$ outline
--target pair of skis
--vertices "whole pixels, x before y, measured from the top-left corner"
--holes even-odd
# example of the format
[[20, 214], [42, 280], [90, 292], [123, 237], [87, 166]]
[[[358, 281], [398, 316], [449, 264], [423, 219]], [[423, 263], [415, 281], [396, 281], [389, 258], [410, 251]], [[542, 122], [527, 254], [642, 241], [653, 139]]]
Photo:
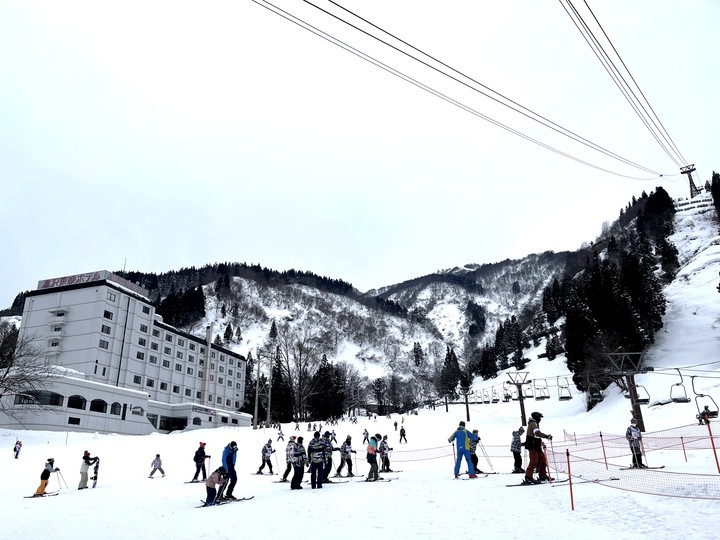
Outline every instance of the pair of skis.
[[39, 498], [46, 497], [55, 496], [59, 494], [59, 491], [55, 491], [53, 492], [47, 492], [41, 495], [33, 494], [35, 495], [28, 496], [23, 497], [25, 498]]
[[662, 469], [666, 466], [662, 465], [664, 466], [659, 466], [649, 467], [651, 466], [637, 467], [633, 466], [627, 467], [622, 467], [618, 470], [641, 470], [645, 469], [652, 470]]
[[[232, 503], [245, 501], [252, 500], [255, 496], [246, 497], [233, 499], [222, 499], [216, 502], [212, 506], [219, 506]], [[203, 504], [200, 506], [195, 507], [200, 508], [207, 507], [204, 501], [200, 500]]]

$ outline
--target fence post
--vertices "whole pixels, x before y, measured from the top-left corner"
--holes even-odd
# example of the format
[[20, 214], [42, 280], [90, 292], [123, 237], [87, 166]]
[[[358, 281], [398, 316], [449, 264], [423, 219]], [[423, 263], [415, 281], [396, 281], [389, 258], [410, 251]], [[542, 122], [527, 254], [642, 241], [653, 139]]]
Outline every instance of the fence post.
[[689, 461], [687, 459], [686, 448], [684, 444], [684, 437], [682, 436], [680, 436], [682, 448], [683, 450], [685, 462]]
[[570, 458], [569, 450], [566, 448], [566, 455], [568, 475], [569, 489], [570, 493], [571, 505], [571, 510], [575, 511], [574, 510], [574, 497], [572, 479], [571, 471]]
[[720, 472], [720, 462], [718, 461], [717, 450], [715, 446], [715, 445], [711, 428], [709, 419], [706, 419], [706, 422], [712, 447], [718, 471], [719, 474]]
[[607, 460], [606, 451], [604, 445], [604, 441], [603, 436], [601, 431], [599, 434], [600, 438], [603, 455], [604, 462], [607, 470], [609, 469]]

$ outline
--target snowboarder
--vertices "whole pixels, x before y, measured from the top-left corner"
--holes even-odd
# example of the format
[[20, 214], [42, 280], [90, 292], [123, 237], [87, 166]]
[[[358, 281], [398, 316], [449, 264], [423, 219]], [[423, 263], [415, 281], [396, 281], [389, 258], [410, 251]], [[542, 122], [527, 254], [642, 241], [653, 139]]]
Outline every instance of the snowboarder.
[[207, 475], [205, 465], [205, 459], [208, 459], [212, 456], [206, 455], [205, 450], [206, 443], [200, 441], [198, 450], [195, 452], [193, 460], [196, 466], [196, 471], [194, 477], [192, 478], [192, 482], [197, 482], [200, 472], [202, 472], [202, 479], [204, 482], [207, 478]]
[[235, 469], [235, 465], [237, 454], [237, 444], [235, 441], [231, 441], [224, 449], [222, 457], [222, 468], [224, 468], [226, 472], [226, 478], [229, 478], [229, 481], [225, 498], [234, 500], [233, 491], [237, 481], [237, 474]]
[[522, 469], [522, 457], [521, 453], [522, 445], [521, 437], [524, 433], [525, 429], [521, 426], [518, 430], [512, 432], [511, 451], [514, 457], [514, 467], [512, 473], [523, 473], [525, 469]]
[[162, 467], [162, 462], [160, 456], [160, 454], [156, 454], [155, 459], [150, 463], [153, 468], [149, 476], [149, 478], [153, 478], [153, 476], [156, 471], [160, 471], [161, 474], [164, 479], [165, 475], [164, 471]]
[[347, 476], [352, 478], [354, 475], [352, 471], [352, 463], [351, 454], [355, 454], [357, 451], [352, 450], [351, 441], [351, 437], [349, 434], [346, 439], [340, 448], [341, 458], [339, 466], [337, 468], [335, 477], [340, 477], [343, 467], [347, 464], [348, 473]]
[[382, 465], [381, 472], [393, 472], [390, 468], [389, 452], [393, 450], [393, 448], [389, 447], [387, 440], [387, 435], [384, 435], [379, 445], [379, 451]]
[[291, 490], [303, 489], [301, 484], [303, 479], [305, 469], [308, 459], [303, 443], [303, 437], [299, 436], [297, 439], [294, 450], [293, 462], [294, 472], [291, 484]]
[[379, 476], [378, 472], [377, 453], [377, 441], [376, 436], [371, 436], [367, 448], [366, 460], [370, 466], [370, 470], [366, 479], [366, 481], [372, 482], [378, 480]]
[[78, 490], [87, 489], [88, 475], [89, 467], [97, 463], [99, 458], [97, 457], [91, 457], [89, 451], [85, 450], [83, 454], [82, 462], [80, 471], [81, 477], [78, 487]]
[[287, 478], [292, 469], [294, 455], [296, 443], [296, 436], [290, 436], [289, 440], [286, 446], [286, 462], [287, 464], [286, 469], [280, 481], [283, 482], [288, 482]]
[[36, 491], [34, 495], [36, 497], [40, 497], [44, 495], [46, 489], [49, 482], [50, 474], [54, 472], [59, 472], [60, 469], [54, 467], [54, 458], [49, 458], [44, 466], [43, 470], [40, 477], [40, 484]]
[[268, 466], [271, 476], [273, 473], [271, 459], [272, 454], [276, 451], [271, 446], [272, 442], [269, 438], [267, 442], [262, 448], [261, 451], [261, 457], [262, 461], [261, 465], [256, 474], [261, 475], [265, 465], [269, 465]]
[[642, 451], [641, 447], [642, 435], [640, 430], [637, 426], [637, 420], [633, 417], [631, 420], [626, 432], [626, 438], [628, 441], [633, 458], [631, 467], [636, 468], [647, 468], [642, 462]]
[[456, 479], [459, 478], [459, 471], [461, 462], [464, 456], [468, 468], [469, 478], [477, 478], [470, 454], [470, 441], [478, 438], [475, 434], [467, 432], [464, 421], [460, 421], [458, 427], [448, 439], [449, 444], [454, 440], [456, 443], [457, 456], [454, 471], [454, 475]]
[[407, 442], [406, 435], [406, 431], [404, 427], [405, 426], [401, 426], [400, 431], [400, 438], [399, 443], [403, 444], [403, 440], [406, 444]]
[[223, 486], [226, 481], [226, 472], [225, 468], [221, 466], [212, 473], [206, 481], [206, 498], [204, 506], [211, 506], [217, 504], [217, 490], [216, 486]]
[[[544, 415], [536, 411], [531, 414], [531, 419], [528, 423], [527, 436], [526, 435], [525, 447], [529, 452], [529, 464], [525, 471], [525, 477], [522, 483], [533, 484], [543, 481], [549, 480], [547, 473], [547, 463], [542, 446], [542, 438], [552, 440], [552, 435], [543, 433], [539, 428], [539, 424]], [[533, 475], [536, 469], [539, 471], [539, 477], [537, 481], [534, 479]]]
[[20, 451], [22, 447], [22, 443], [20, 440], [16, 440], [13, 451], [14, 451], [14, 458], [17, 459], [18, 459]]
[[312, 489], [321, 488], [324, 474], [324, 457], [325, 453], [324, 444], [320, 436], [320, 432], [316, 431], [314, 433], [314, 437], [308, 444], [308, 456], [310, 463], [310, 477]]

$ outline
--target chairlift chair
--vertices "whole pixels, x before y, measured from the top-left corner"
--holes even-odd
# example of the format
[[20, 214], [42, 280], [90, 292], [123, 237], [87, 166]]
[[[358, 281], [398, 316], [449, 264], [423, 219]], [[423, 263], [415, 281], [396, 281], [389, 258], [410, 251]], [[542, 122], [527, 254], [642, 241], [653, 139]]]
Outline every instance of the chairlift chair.
[[599, 384], [590, 384], [588, 388], [588, 397], [590, 401], [595, 403], [603, 401], [604, 397], [600, 388]]
[[490, 397], [490, 395], [487, 389], [484, 389], [483, 392], [483, 403], [488, 404], [491, 402]]
[[[718, 407], [714, 399], [710, 395], [699, 393], [696, 390], [694, 384], [694, 380], [696, 376], [692, 376], [691, 379], [692, 389], [695, 395], [695, 401], [698, 412], [697, 419], [702, 421], [703, 418], [709, 419], [712, 418], [718, 418]], [[701, 410], [701, 403], [703, 407]]]
[[672, 385], [670, 391], [670, 400], [675, 403], [689, 403], [691, 400], [687, 395], [686, 389], [683, 382], [683, 378], [682, 374], [679, 369], [675, 368], [677, 370], [681, 380], [679, 382]]
[[567, 377], [562, 377], [562, 383], [560, 375], [557, 377], [558, 393], [558, 401], [567, 401], [572, 399], [572, 395], [569, 386], [570, 384]]
[[640, 385], [635, 385], [635, 388], [637, 397], [636, 401], [638, 404], [645, 405], [650, 403], [650, 396], [648, 392], [644, 386]]
[[495, 388], [493, 386], [492, 391], [491, 398], [491, 402], [494, 404], [499, 402], [500, 400], [499, 395]]
[[537, 379], [533, 381], [534, 392], [535, 396], [535, 400], [541, 401], [546, 399], [550, 397], [546, 379], [540, 379], [541, 382], [539, 384]]

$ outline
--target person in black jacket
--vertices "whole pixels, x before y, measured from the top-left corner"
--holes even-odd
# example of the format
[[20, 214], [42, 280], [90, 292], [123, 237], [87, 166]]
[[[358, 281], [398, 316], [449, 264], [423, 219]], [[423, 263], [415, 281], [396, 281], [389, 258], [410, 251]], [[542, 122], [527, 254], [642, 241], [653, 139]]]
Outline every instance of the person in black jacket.
[[206, 443], [200, 441], [198, 450], [196, 451], [193, 459], [196, 465], [196, 471], [194, 476], [191, 482], [197, 482], [200, 472], [202, 472], [202, 479], [204, 482], [207, 478], [207, 475], [205, 465], [205, 459], [208, 459], [212, 456], [206, 455], [205, 450]]
[[38, 497], [45, 495], [45, 490], [49, 482], [50, 474], [53, 472], [57, 472], [61, 469], [54, 467], [54, 458], [49, 458], [46, 463], [40, 477], [40, 484], [33, 496]]

